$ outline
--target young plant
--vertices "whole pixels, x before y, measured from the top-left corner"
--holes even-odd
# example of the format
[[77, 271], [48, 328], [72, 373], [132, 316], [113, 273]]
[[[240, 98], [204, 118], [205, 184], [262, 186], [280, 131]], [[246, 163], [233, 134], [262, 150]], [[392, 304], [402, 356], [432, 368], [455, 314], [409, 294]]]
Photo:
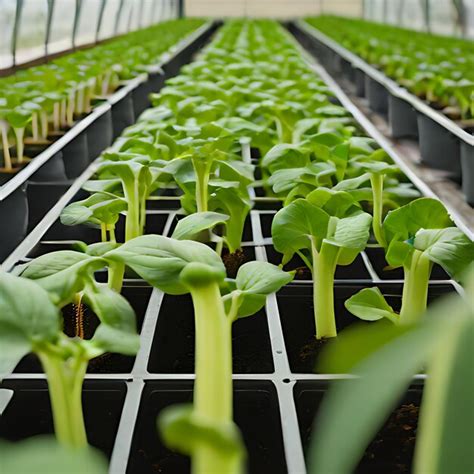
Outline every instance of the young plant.
[[160, 428], [167, 444], [191, 456], [194, 472], [241, 473], [244, 447], [239, 432], [232, 419], [232, 344], [231, 331], [232, 323], [239, 318], [252, 315], [264, 306], [267, 295], [277, 290], [292, 279], [291, 275], [270, 264], [263, 262], [250, 262], [240, 268], [235, 281], [228, 281], [228, 291], [222, 296], [220, 288], [224, 286], [225, 268], [220, 258], [212, 249], [198, 242], [173, 239], [155, 235], [147, 235], [135, 239], [105, 254], [104, 258], [126, 264], [144, 279], [154, 286], [169, 294], [183, 294], [190, 293], [194, 304], [196, 331], [196, 376], [193, 407], [173, 407], [165, 411], [160, 420]]
[[[59, 442], [65, 446], [80, 449], [88, 446], [82, 411], [82, 386], [87, 367], [88, 361], [106, 352], [116, 352], [129, 355], [136, 354], [139, 346], [139, 338], [136, 332], [136, 323], [133, 309], [125, 299], [105, 285], [94, 282], [93, 272], [105, 263], [99, 258], [94, 258], [75, 252], [65, 251], [47, 255], [49, 266], [43, 266], [41, 261], [35, 260], [23, 271], [23, 278], [0, 272], [0, 340], [2, 347], [0, 358], [0, 377], [11, 372], [25, 354], [32, 352], [38, 355], [47, 377], [56, 436]], [[60, 309], [74, 301], [78, 292], [81, 298], [95, 313], [102, 322], [91, 339], [69, 338], [62, 331], [62, 319]]]
[[397, 324], [406, 325], [416, 323], [426, 310], [428, 295], [428, 284], [434, 262], [440, 265], [455, 279], [474, 259], [474, 243], [461, 231], [455, 227], [442, 203], [437, 200], [429, 198], [420, 198], [387, 214], [383, 226], [384, 235], [388, 245], [386, 256], [388, 263], [395, 268], [403, 267], [405, 276], [403, 289], [401, 310], [398, 315], [388, 304], [378, 288], [363, 289], [346, 301], [345, 306], [351, 313], [364, 320], [375, 320], [385, 317]]
[[403, 396], [413, 379], [423, 366], [427, 371], [417, 430], [413, 474], [472, 473], [474, 469], [474, 457], [472, 449], [474, 382], [472, 367], [474, 340], [474, 313], [471, 297], [474, 291], [474, 270], [472, 266], [464, 296], [450, 296], [435, 304], [418, 324], [400, 327], [379, 323], [346, 331], [333, 346], [329, 346], [324, 354], [324, 371], [350, 373], [355, 376], [335, 383], [330, 388], [320, 408], [309, 454], [309, 474], [323, 474], [331, 472], [343, 474], [353, 472], [364, 451], [392, 410]]
[[314, 313], [317, 339], [337, 337], [337, 333], [334, 309], [334, 277], [337, 265], [349, 265], [366, 246], [370, 232], [371, 216], [363, 211], [358, 204], [349, 194], [321, 188], [310, 193], [306, 199], [298, 199], [276, 213], [272, 225], [272, 236], [275, 249], [283, 254], [282, 265], [286, 264], [295, 254], [299, 255], [311, 271], [313, 278], [313, 291]]

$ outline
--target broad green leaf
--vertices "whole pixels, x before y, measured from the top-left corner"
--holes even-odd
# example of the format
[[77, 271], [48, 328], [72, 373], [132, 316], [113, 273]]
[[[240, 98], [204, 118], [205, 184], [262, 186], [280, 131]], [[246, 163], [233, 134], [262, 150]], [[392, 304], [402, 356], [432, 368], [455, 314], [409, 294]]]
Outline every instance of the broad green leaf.
[[172, 238], [179, 240], [196, 240], [203, 231], [208, 230], [212, 230], [216, 225], [225, 223], [230, 218], [227, 215], [215, 212], [202, 212], [198, 213], [195, 213], [185, 217], [178, 222], [172, 235]]
[[225, 275], [225, 268], [219, 256], [210, 248], [204, 244], [185, 240], [177, 240], [157, 235], [146, 235], [130, 240], [117, 249], [105, 254], [104, 258], [124, 263], [131, 268], [147, 282], [167, 293], [174, 294], [184, 294], [189, 292], [188, 288], [181, 280], [181, 272], [191, 263], [200, 263], [213, 270], [219, 278], [223, 279]]
[[239, 432], [236, 426], [232, 421], [219, 423], [208, 421], [193, 410], [193, 405], [174, 405], [163, 410], [158, 419], [158, 429], [166, 444], [185, 454], [192, 454], [197, 446], [208, 445], [231, 457], [235, 456], [238, 457], [243, 456], [243, 443]]
[[90, 474], [106, 474], [108, 470], [106, 456], [96, 448], [88, 447], [78, 450], [71, 450], [58, 443], [53, 437], [37, 436], [13, 443], [8, 443], [4, 441], [0, 443], [0, 454], [2, 470], [2, 474], [46, 473], [51, 474], [82, 474], [86, 472]]
[[379, 288], [376, 287], [372, 288], [367, 288], [363, 289], [345, 301], [345, 307], [353, 314], [363, 320], [368, 321], [375, 321], [384, 318], [386, 318], [395, 323], [398, 321], [398, 315], [386, 301]]
[[283, 286], [291, 281], [294, 277], [290, 273], [283, 271], [278, 267], [266, 262], [255, 261], [246, 263], [239, 268], [236, 278], [236, 288], [242, 292], [254, 294], [263, 294], [267, 295], [276, 292]]
[[84, 288], [84, 301], [94, 312], [97, 315], [101, 322], [94, 335], [92, 342], [103, 350], [109, 352], [115, 352], [128, 355], [133, 355], [137, 353], [140, 344], [139, 337], [136, 331], [136, 320], [134, 310], [125, 298], [104, 284], [95, 283], [89, 284]]
[[416, 233], [413, 245], [415, 249], [419, 250], [432, 261], [440, 265], [453, 277], [458, 277], [474, 260], [474, 243], [461, 231], [456, 226], [444, 229], [424, 229], [420, 230]]
[[326, 236], [330, 217], [326, 212], [314, 205], [303, 199], [299, 199], [277, 212], [272, 223], [272, 236], [275, 249], [284, 255], [283, 263], [289, 261], [295, 252], [302, 249], [311, 249], [311, 238], [312, 236], [322, 239]]
[[11, 372], [24, 355], [30, 352], [35, 341], [51, 341], [56, 338], [60, 330], [60, 320], [59, 311], [52, 302], [47, 292], [36, 283], [25, 278], [14, 276], [0, 271], [0, 344], [2, 348], [0, 352], [0, 377]]
[[453, 226], [453, 224], [445, 207], [440, 201], [430, 198], [419, 198], [406, 205], [399, 208], [388, 213], [384, 221], [383, 226], [386, 236], [388, 242], [395, 238], [404, 241], [414, 236], [421, 229], [440, 229]]

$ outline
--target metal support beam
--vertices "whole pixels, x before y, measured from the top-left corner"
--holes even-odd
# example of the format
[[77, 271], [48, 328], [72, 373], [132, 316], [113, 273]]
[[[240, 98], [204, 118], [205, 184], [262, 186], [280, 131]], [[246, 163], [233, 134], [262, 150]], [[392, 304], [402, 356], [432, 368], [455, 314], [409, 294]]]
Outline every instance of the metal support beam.
[[79, 22], [80, 17], [82, 8], [82, 0], [76, 0], [76, 5], [74, 21], [73, 25], [72, 38], [72, 45], [74, 49], [76, 46], [76, 39]]
[[48, 47], [50, 39], [51, 33], [52, 20], [53, 16], [54, 8], [55, 4], [55, 0], [48, 0], [47, 24], [46, 27], [45, 44], [44, 46], [45, 56], [48, 56]]
[[11, 50], [13, 62], [13, 66], [17, 65], [16, 64], [16, 48], [18, 40], [18, 36], [23, 8], [23, 0], [17, 0], [13, 32], [12, 33]]
[[98, 19], [97, 22], [95, 34], [95, 42], [97, 43], [99, 40], [99, 36], [102, 22], [105, 9], [107, 0], [101, 0], [101, 2]]

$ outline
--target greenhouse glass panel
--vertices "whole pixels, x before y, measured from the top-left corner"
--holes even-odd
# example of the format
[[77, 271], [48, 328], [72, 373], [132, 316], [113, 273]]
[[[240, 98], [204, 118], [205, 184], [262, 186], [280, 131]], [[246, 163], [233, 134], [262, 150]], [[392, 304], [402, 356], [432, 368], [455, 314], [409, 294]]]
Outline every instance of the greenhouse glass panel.
[[124, 0], [120, 13], [120, 15], [117, 27], [117, 34], [123, 34], [128, 32], [129, 22], [132, 6], [133, 8], [133, 0]]
[[108, 38], [114, 36], [114, 32], [117, 13], [120, 6], [120, 0], [107, 0], [103, 14], [98, 38], [100, 40]]
[[47, 22], [48, 10], [48, 4], [47, 0], [24, 0], [20, 20], [16, 46], [15, 63], [21, 64], [43, 56], [45, 53], [45, 46]]
[[155, 0], [143, 0], [142, 10], [141, 15], [141, 26], [144, 27], [150, 26], [153, 22], [153, 9], [157, 7]]
[[431, 31], [436, 34], [451, 35], [459, 34], [459, 31], [456, 31], [455, 12], [451, 0], [438, 0], [430, 3], [430, 19]]
[[163, 12], [164, 0], [156, 0], [156, 5], [154, 11], [154, 15], [153, 19], [154, 24], [155, 24], [163, 20]]
[[16, 0], [0, 0], [0, 69], [4, 69], [13, 66], [13, 57], [11, 53], [11, 45], [16, 9]]
[[133, 0], [132, 3], [132, 8], [129, 19], [129, 31], [134, 31], [140, 28], [140, 22], [141, 0]]
[[100, 8], [101, 2], [94, 0], [83, 0], [81, 6], [80, 15], [78, 23], [75, 41], [76, 46], [95, 42], [96, 30], [100, 12]]
[[76, 7], [76, 0], [56, 0], [54, 3], [50, 35], [48, 46], [48, 54], [52, 54], [72, 48], [72, 36]]
[[472, 38], [474, 39], [474, 4], [470, 4], [465, 6], [466, 22], [466, 33], [467, 37]]
[[425, 24], [422, 3], [418, 0], [405, 0], [404, 2], [402, 16], [402, 21], [401, 25], [404, 27], [424, 31], [425, 29]]

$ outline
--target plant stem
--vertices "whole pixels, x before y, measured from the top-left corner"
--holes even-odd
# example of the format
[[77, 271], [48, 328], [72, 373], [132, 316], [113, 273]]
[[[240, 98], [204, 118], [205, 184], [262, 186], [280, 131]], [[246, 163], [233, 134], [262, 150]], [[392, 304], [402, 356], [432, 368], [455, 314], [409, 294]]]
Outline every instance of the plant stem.
[[112, 289], [118, 293], [120, 293], [123, 285], [123, 281], [125, 269], [125, 264], [121, 262], [110, 262], [108, 269], [108, 286]]
[[140, 203], [139, 184], [137, 179], [133, 179], [131, 182], [124, 182], [124, 193], [128, 204], [125, 228], [125, 240], [126, 242], [141, 235], [140, 228]]
[[402, 298], [402, 305], [400, 313], [400, 324], [413, 324], [418, 322], [420, 318], [426, 310], [428, 293], [428, 284], [433, 263], [418, 250], [415, 249], [409, 267], [404, 267], [405, 278], [404, 282]]
[[39, 137], [38, 120], [38, 116], [36, 112], [35, 111], [32, 115], [32, 136], [34, 141], [38, 141]]
[[82, 408], [82, 385], [87, 367], [87, 360], [85, 360], [79, 355], [71, 359], [63, 360], [58, 356], [43, 352], [39, 352], [39, 356], [47, 376], [51, 405], [56, 436], [59, 442], [67, 447], [80, 448], [87, 446], [87, 439], [84, 422]]
[[48, 117], [47, 112], [42, 110], [40, 113], [41, 128], [41, 132], [42, 138], [46, 140], [48, 135]]
[[[194, 409], [197, 415], [213, 425], [219, 426], [232, 424], [232, 357], [231, 320], [227, 318], [221, 297], [218, 282], [210, 281], [191, 289], [191, 293], [194, 306], [196, 330], [196, 378], [194, 390]], [[197, 444], [192, 456], [193, 473], [202, 474], [213, 472], [226, 474], [237, 473], [241, 471], [240, 456], [230, 455], [207, 441]]]
[[55, 132], [59, 131], [60, 129], [60, 103], [56, 101], [53, 105], [53, 128]]
[[197, 212], [208, 212], [208, 188], [209, 176], [212, 163], [211, 160], [205, 159], [204, 160], [197, 157], [192, 159], [193, 165], [196, 175], [196, 194]]
[[337, 336], [337, 331], [335, 319], [334, 302], [334, 277], [340, 248], [323, 242], [319, 254], [312, 238], [313, 280], [313, 298], [316, 333], [316, 339], [330, 338]]
[[101, 223], [101, 241], [103, 242], [107, 242], [107, 228], [105, 223]]
[[14, 131], [16, 139], [17, 163], [23, 163], [24, 153], [24, 145], [23, 141], [24, 135], [24, 128], [14, 128]]
[[0, 123], [0, 129], [2, 137], [2, 144], [3, 156], [4, 166], [6, 170], [12, 170], [11, 156], [10, 154], [8, 136], [6, 127], [4, 124]]
[[383, 196], [384, 176], [379, 174], [371, 174], [370, 180], [372, 189], [373, 199], [373, 219], [372, 224], [374, 235], [377, 241], [383, 248], [387, 248], [387, 243], [384, 234], [382, 226], [383, 210]]

